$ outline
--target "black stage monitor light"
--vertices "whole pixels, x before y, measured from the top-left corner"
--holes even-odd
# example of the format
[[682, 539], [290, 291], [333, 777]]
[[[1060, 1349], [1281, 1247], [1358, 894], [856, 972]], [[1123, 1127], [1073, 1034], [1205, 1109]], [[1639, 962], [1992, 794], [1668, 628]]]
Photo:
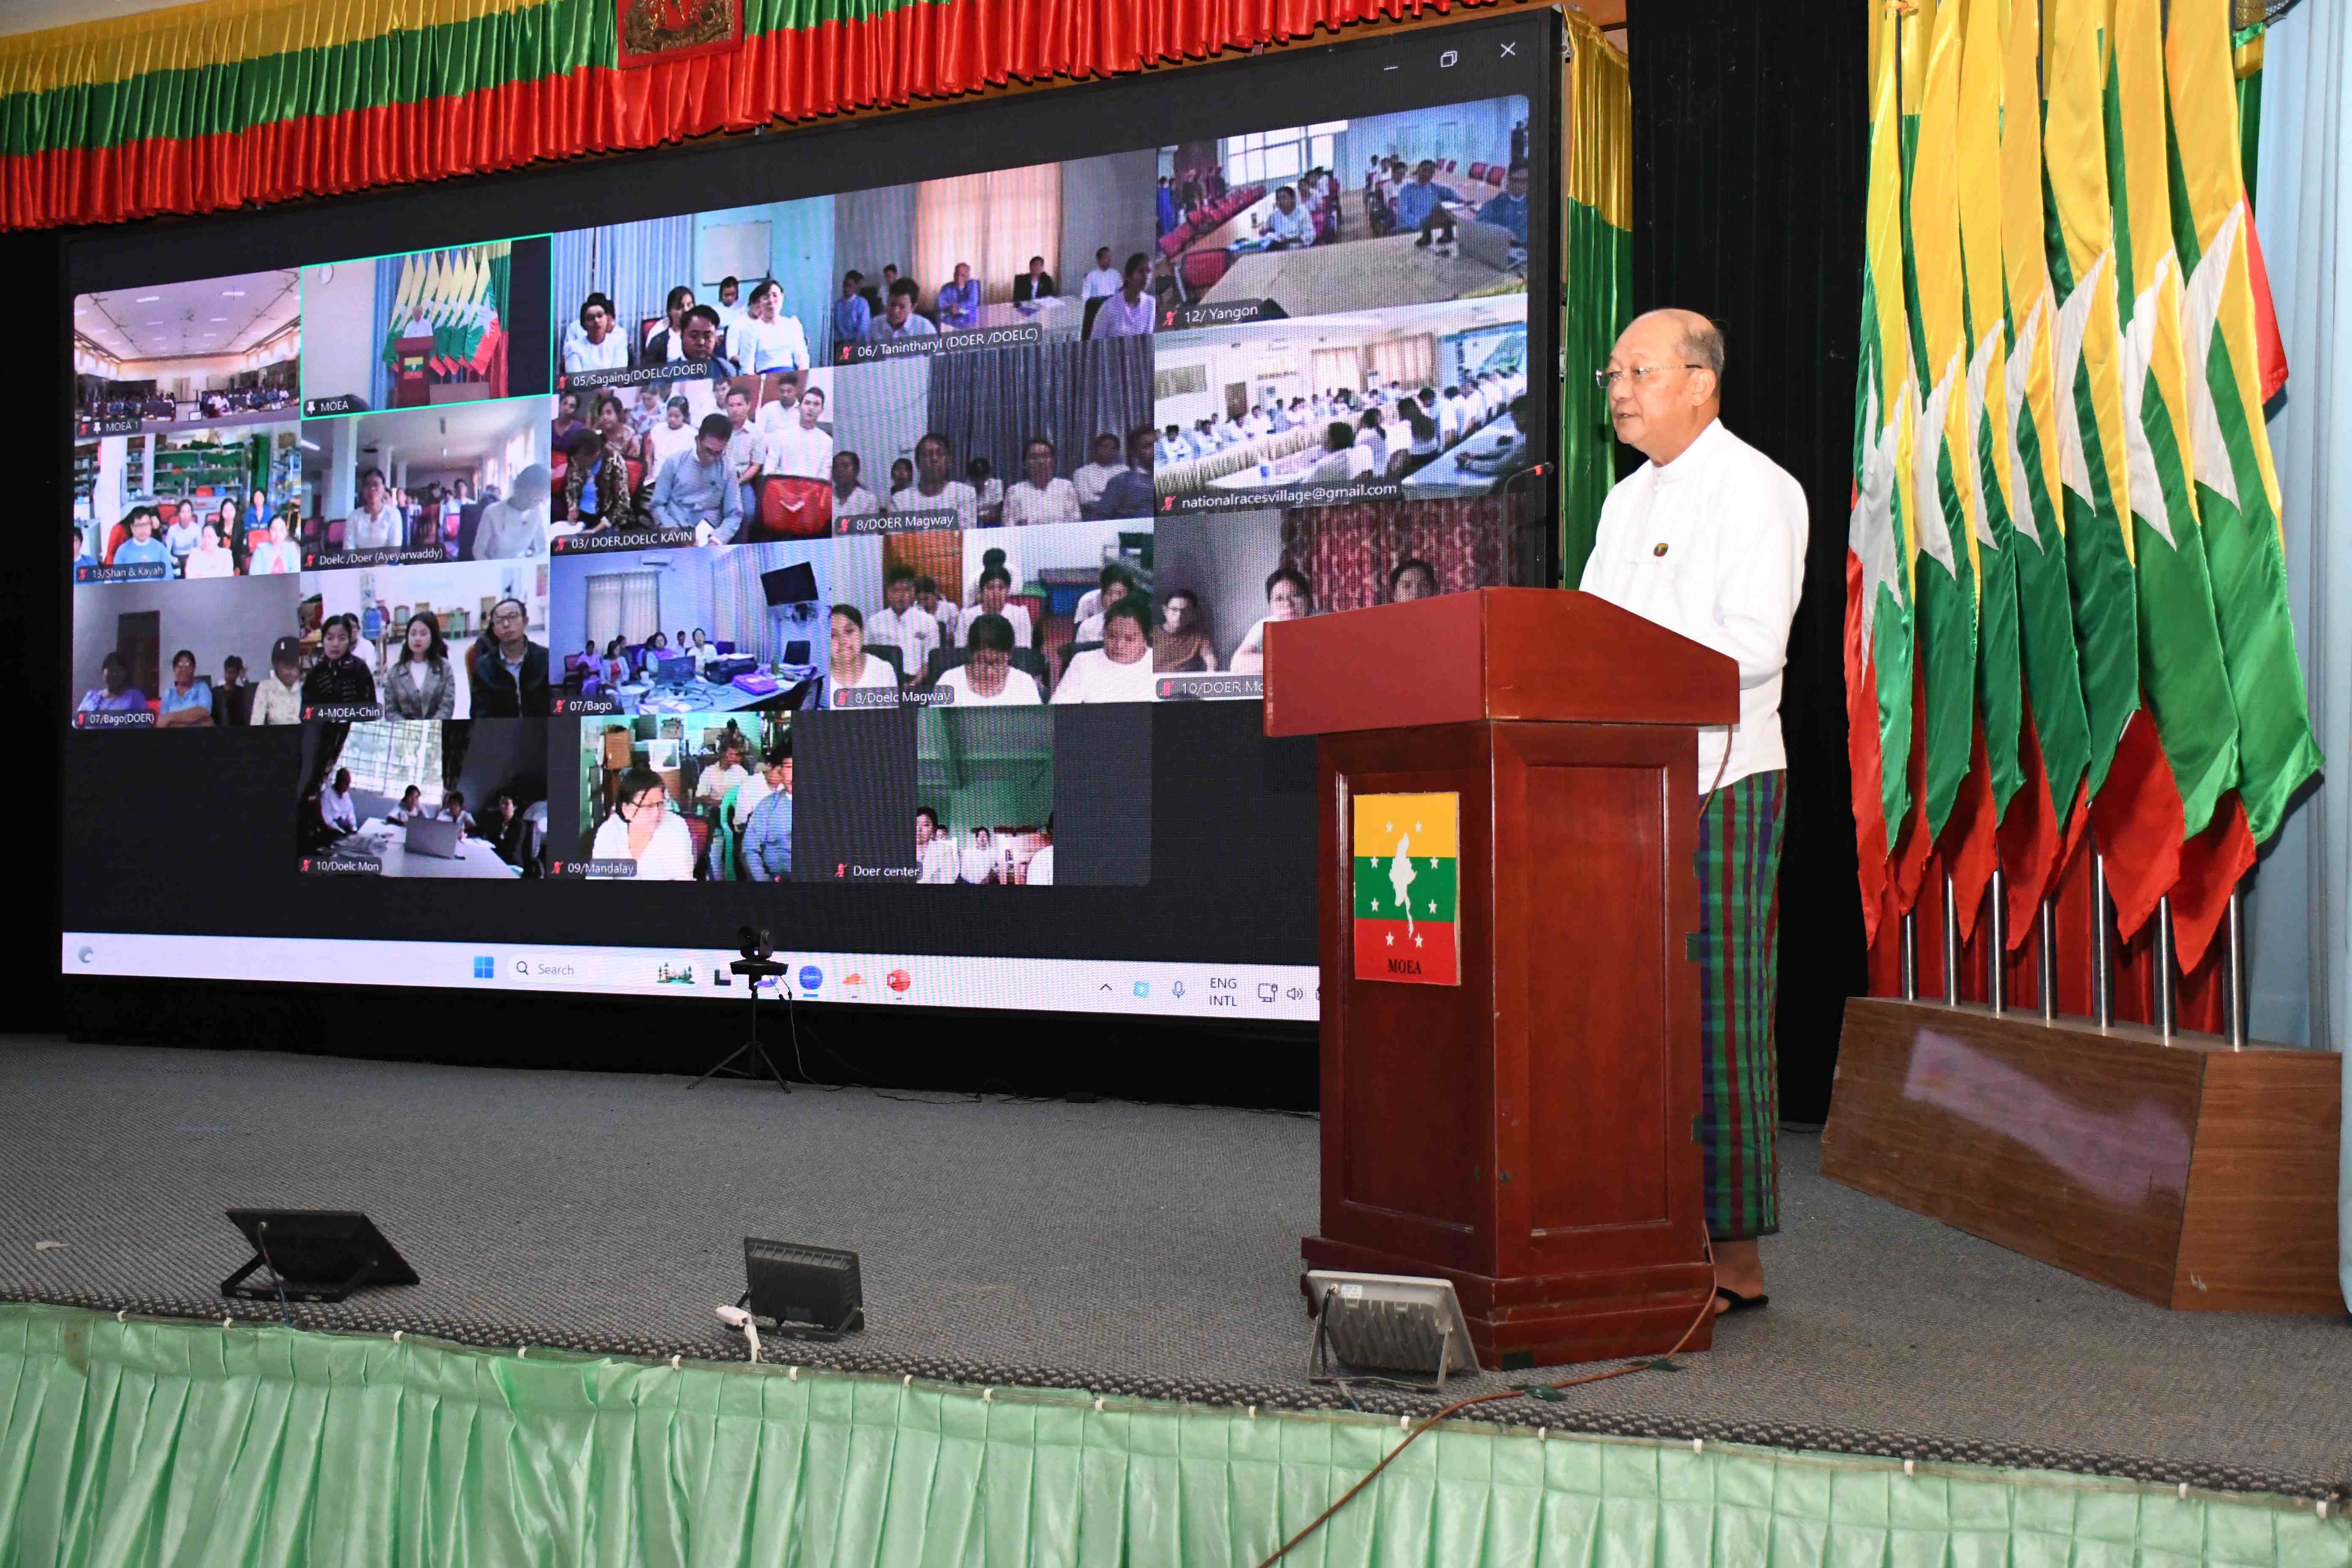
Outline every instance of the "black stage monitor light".
[[[363, 1212], [285, 1209], [237, 1209], [226, 1214], [255, 1247], [255, 1257], [220, 1285], [221, 1295], [258, 1300], [292, 1300], [323, 1302], [341, 1302], [354, 1290], [371, 1285], [417, 1284], [418, 1277]], [[249, 1276], [265, 1268], [276, 1276], [268, 1284], [246, 1283]]]
[[766, 572], [761, 575], [767, 605], [772, 606], [815, 602], [820, 596], [813, 563], [803, 563]]
[[755, 1320], [774, 1321], [775, 1331], [790, 1336], [830, 1341], [864, 1328], [858, 1256], [854, 1251], [746, 1237], [744, 1243], [747, 1291], [738, 1304], [747, 1306]]

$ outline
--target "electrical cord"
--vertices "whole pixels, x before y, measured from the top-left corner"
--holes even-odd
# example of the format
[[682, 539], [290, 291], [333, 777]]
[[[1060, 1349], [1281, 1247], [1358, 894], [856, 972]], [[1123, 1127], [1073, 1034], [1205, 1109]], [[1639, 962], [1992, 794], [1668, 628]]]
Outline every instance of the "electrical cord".
[[262, 1256], [265, 1266], [268, 1268], [280, 1302], [282, 1319], [289, 1328], [294, 1326], [285, 1291], [282, 1275], [277, 1269], [268, 1254], [266, 1238], [268, 1221], [262, 1220], [257, 1224], [255, 1235], [257, 1247]]
[[[1257, 1568], [1270, 1568], [1333, 1518], [1425, 1432], [1465, 1409], [1484, 1404], [1526, 1396], [1534, 1386], [1558, 1391], [1609, 1380], [1659, 1366], [1682, 1352], [1703, 1323], [1715, 1315], [1715, 1298], [1710, 1290], [1698, 1313], [1665, 1355], [1635, 1362], [1601, 1373], [1545, 1384], [1514, 1387], [1463, 1398], [1433, 1414], [1411, 1430], [1401, 1443], [1319, 1515], [1259, 1564]], [[1712, 1279], [1713, 1259], [1711, 1238], [1702, 1229], [1706, 1256]], [[1353, 1406], [1357, 1403], [1343, 1384], [1341, 1392]]]

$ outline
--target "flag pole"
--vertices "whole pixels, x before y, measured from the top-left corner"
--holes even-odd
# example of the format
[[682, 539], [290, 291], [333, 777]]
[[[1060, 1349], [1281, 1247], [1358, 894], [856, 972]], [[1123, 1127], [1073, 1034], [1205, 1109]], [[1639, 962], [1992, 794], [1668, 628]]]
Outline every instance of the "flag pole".
[[2227, 1005], [2229, 1008], [2228, 1037], [2232, 1050], [2243, 1049], [2246, 1035], [2242, 931], [2243, 919], [2243, 885], [2232, 887], [2228, 906], [2227, 941], [2228, 986]]
[[2111, 1027], [2114, 1022], [2112, 957], [2108, 943], [2108, 889], [2104, 852], [2094, 852], [2094, 979], [2095, 1020], [2102, 1030]]
[[1959, 947], [1958, 921], [1953, 877], [1948, 868], [1943, 875], [1943, 965], [1945, 1005], [1957, 1008], [1959, 1001], [1958, 969]]
[[1987, 994], [1992, 1013], [1998, 1016], [2007, 1011], [2005, 961], [2007, 940], [2005, 882], [2003, 870], [1996, 855], [1988, 890], [1989, 907], [1986, 915], [1988, 941], [1987, 969]]
[[2156, 921], [2154, 973], [2152, 979], [2154, 1010], [2161, 1039], [2168, 1045], [2175, 1032], [2175, 994], [2172, 973], [2174, 952], [2170, 898], [2167, 893], [2159, 897]]
[[2040, 903], [2038, 913], [2039, 929], [2037, 980], [2040, 993], [2043, 1023], [2053, 1024], [2056, 1014], [2055, 998], [2056, 978], [2054, 900], [2046, 896]]
[[1902, 916], [1900, 931], [1901, 939], [1900, 960], [1902, 997], [1906, 1001], [1916, 1002], [1918, 998], [1916, 952], [1916, 910], [1906, 910]]

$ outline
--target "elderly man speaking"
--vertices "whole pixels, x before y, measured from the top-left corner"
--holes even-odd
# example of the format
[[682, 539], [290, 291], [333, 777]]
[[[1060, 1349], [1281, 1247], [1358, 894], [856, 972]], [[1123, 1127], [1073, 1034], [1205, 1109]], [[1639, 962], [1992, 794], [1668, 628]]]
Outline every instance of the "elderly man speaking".
[[1777, 899], [1786, 761], [1779, 713], [1788, 636], [1802, 584], [1808, 522], [1805, 497], [1792, 477], [1724, 426], [1719, 416], [1726, 350], [1720, 331], [1696, 312], [1662, 309], [1638, 317], [1618, 339], [1605, 369], [1597, 372], [1618, 437], [1649, 459], [1608, 495], [1580, 587], [1737, 660], [1741, 695], [1738, 724], [1701, 730], [1698, 740], [1702, 1096], [1700, 1121], [1706, 1212], [1715, 1250], [1717, 1312], [1765, 1305], [1758, 1237], [1778, 1231], [1776, 1140], [1779, 1100], [1775, 1035]]

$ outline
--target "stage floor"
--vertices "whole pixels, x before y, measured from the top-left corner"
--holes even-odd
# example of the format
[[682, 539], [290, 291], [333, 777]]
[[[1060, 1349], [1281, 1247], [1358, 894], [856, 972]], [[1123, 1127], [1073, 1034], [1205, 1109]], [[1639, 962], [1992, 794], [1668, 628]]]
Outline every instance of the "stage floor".
[[[373, 1215], [425, 1282], [292, 1313], [302, 1326], [429, 1333], [467, 1342], [740, 1359], [742, 1344], [710, 1317], [741, 1290], [740, 1238], [747, 1234], [856, 1248], [871, 1326], [837, 1347], [795, 1347], [791, 1359], [857, 1370], [1280, 1406], [1345, 1405], [1338, 1391], [1309, 1385], [1297, 1242], [1316, 1222], [1318, 1126], [1308, 1118], [1196, 1108], [965, 1100], [715, 1083], [687, 1092], [680, 1079], [393, 1065], [278, 1055], [83, 1047], [21, 1036], [0, 1044], [0, 1297], [184, 1316], [224, 1312], [215, 1287], [246, 1256], [221, 1211], [231, 1206], [352, 1207]], [[1788, 1135], [1781, 1149], [1784, 1235], [1766, 1244], [1771, 1307], [1720, 1323], [1714, 1351], [1548, 1401], [1482, 1405], [1479, 1417], [1612, 1433], [2063, 1469], [2228, 1489], [2352, 1496], [2343, 1390], [2352, 1386], [2352, 1321], [2164, 1311], [1825, 1182], [1816, 1137]], [[1364, 1409], [1427, 1410], [1435, 1401], [1360, 1387]], [[277, 1317], [276, 1305], [236, 1304], [237, 1317]]]

